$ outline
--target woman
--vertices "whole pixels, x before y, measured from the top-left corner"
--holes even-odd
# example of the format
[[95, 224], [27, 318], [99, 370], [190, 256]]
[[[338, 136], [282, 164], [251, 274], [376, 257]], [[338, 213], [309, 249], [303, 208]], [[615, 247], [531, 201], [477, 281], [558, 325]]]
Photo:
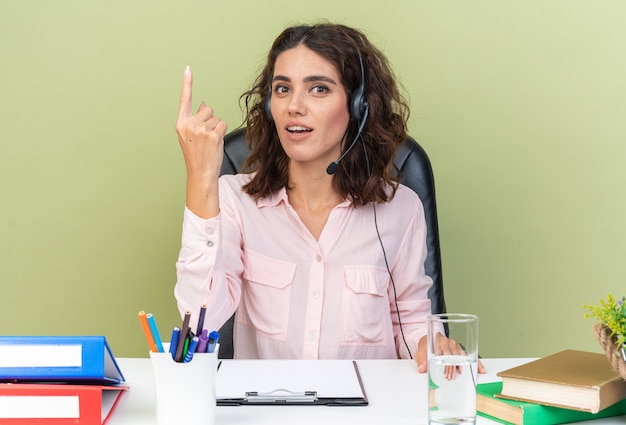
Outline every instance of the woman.
[[181, 252], [177, 264], [178, 281], [174, 290], [180, 311], [199, 312], [201, 304], [207, 304], [206, 328], [218, 328], [237, 310], [234, 338], [235, 358], [416, 358], [420, 372], [426, 370], [426, 317], [431, 312], [427, 292], [432, 283], [424, 271], [426, 229], [422, 204], [414, 192], [396, 182], [392, 163], [397, 147], [405, 140], [408, 109], [401, 96], [385, 56], [359, 31], [342, 25], [322, 24], [288, 28], [274, 41], [265, 66], [251, 90], [245, 93], [247, 136], [253, 151], [246, 164], [252, 173], [219, 177], [226, 126], [204, 103], [193, 115], [191, 98], [192, 74], [186, 69], [176, 129], [187, 167], [187, 189]]

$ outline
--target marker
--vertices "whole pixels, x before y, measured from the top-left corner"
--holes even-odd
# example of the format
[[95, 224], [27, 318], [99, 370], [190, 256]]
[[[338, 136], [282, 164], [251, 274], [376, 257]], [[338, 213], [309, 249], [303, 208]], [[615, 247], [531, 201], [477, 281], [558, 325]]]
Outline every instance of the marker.
[[209, 338], [207, 352], [212, 354], [215, 350], [216, 345], [218, 342], [219, 338], [219, 334], [217, 331], [213, 331], [209, 334]]
[[150, 351], [154, 352], [158, 352], [154, 338], [154, 337], [150, 329], [150, 326], [147, 319], [145, 311], [140, 311], [138, 314], [139, 319], [145, 335], [147, 341], [150, 348]]
[[162, 344], [162, 343], [158, 329], [156, 324], [155, 319], [152, 313], [148, 313], [146, 316], [149, 325], [158, 352], [163, 352], [164, 350]]
[[199, 337], [199, 342], [196, 348], [195, 352], [200, 353], [206, 353], [209, 339], [208, 331], [207, 329], [203, 329], [203, 330]]
[[189, 324], [191, 313], [188, 311], [186, 311], [183, 320], [183, 324], [181, 328], [179, 340], [175, 357], [175, 362], [182, 362], [184, 358], [183, 354], [185, 346], [184, 342], [187, 338], [190, 329]]
[[170, 341], [170, 347], [169, 352], [171, 353], [173, 361], [175, 358], [176, 352], [179, 339], [180, 335], [180, 331], [181, 331], [179, 327], [174, 327], [172, 333]]
[[182, 358], [183, 363], [188, 351], [189, 346], [191, 338], [189, 335], [185, 338], [184, 343]]
[[202, 332], [204, 324], [206, 311], [206, 305], [202, 305], [200, 311], [198, 323], [197, 328], [196, 335], [200, 335]]
[[191, 361], [193, 357], [194, 353], [199, 342], [199, 337], [195, 336], [191, 339], [191, 341], [188, 348], [187, 353], [184, 359], [184, 362], [187, 363]]

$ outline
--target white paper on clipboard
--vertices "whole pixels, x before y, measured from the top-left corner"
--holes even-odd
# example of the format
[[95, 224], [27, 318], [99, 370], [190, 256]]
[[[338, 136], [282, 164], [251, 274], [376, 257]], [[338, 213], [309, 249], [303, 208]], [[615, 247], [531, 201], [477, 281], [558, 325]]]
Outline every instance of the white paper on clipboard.
[[363, 404], [367, 404], [367, 400], [356, 362], [349, 360], [228, 360], [221, 363], [216, 378], [216, 396], [218, 403], [222, 400], [244, 400], [249, 393], [270, 394], [281, 390], [295, 394], [302, 394], [315, 391], [318, 399], [333, 400], [358, 400]]

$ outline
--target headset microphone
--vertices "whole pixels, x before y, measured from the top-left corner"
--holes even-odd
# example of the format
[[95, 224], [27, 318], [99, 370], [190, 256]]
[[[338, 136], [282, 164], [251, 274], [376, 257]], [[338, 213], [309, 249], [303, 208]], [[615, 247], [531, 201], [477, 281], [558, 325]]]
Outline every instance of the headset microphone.
[[363, 117], [361, 121], [356, 135], [353, 141], [348, 148], [340, 157], [337, 161], [332, 162], [326, 169], [327, 174], [332, 175], [338, 170], [340, 161], [352, 150], [356, 143], [358, 139], [361, 135], [367, 119], [369, 111], [369, 108], [366, 102], [365, 109], [363, 113]]
[[327, 174], [332, 175], [338, 170], [339, 166], [338, 161], [337, 162], [333, 162], [330, 164], [329, 165], [326, 170]]

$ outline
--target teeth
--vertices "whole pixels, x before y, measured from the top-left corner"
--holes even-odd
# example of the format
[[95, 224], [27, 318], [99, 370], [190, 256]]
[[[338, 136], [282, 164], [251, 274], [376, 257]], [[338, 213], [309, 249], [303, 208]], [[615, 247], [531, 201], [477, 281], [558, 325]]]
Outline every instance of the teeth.
[[289, 132], [298, 132], [311, 131], [311, 129], [305, 127], [297, 126], [292, 126], [287, 128]]

